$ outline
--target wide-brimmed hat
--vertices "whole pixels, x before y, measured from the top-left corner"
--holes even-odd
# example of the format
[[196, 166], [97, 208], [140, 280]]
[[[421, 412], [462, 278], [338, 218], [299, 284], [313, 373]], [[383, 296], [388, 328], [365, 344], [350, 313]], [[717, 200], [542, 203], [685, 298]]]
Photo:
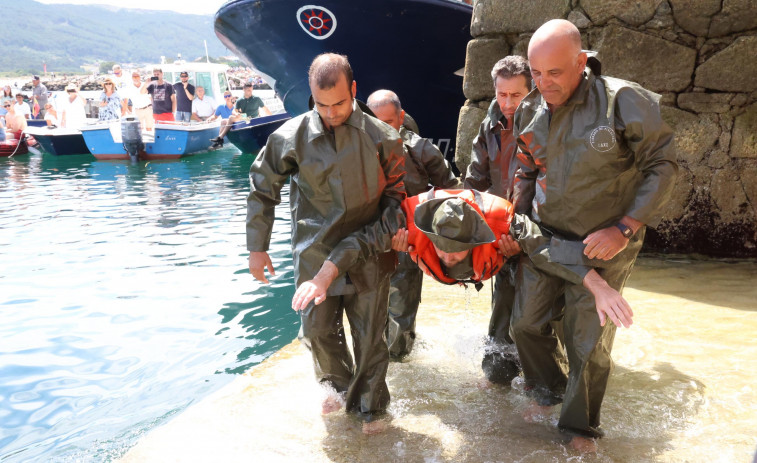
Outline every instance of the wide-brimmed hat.
[[73, 83], [69, 83], [66, 87], [66, 91], [73, 90], [78, 90], [78, 86], [77, 85]]
[[481, 245], [494, 242], [496, 238], [493, 232], [484, 219], [474, 208], [463, 199], [453, 197], [451, 198], [435, 198], [420, 204], [415, 208], [414, 219], [415, 226], [426, 235], [439, 250], [449, 253], [465, 251]]

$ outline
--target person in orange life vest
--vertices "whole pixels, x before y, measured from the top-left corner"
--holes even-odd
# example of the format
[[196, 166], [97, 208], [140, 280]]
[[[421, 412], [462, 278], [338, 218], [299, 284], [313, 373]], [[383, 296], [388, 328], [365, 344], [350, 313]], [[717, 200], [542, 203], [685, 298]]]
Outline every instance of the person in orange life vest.
[[550, 261], [549, 255], [555, 245], [560, 245], [560, 252], [577, 256], [582, 254], [584, 246], [581, 242], [556, 239], [529, 220], [527, 216], [512, 213], [512, 204], [497, 196], [472, 190], [433, 190], [407, 199], [401, 204], [407, 216], [408, 229], [402, 229], [392, 238], [392, 248], [397, 251], [407, 252], [425, 273], [444, 284], [472, 283], [477, 285], [497, 274], [507, 258], [523, 252], [519, 259], [528, 259], [540, 270], [575, 284], [582, 284], [591, 292], [602, 311], [597, 310], [604, 324], [603, 313], [614, 313], [612, 320], [616, 325], [629, 323], [633, 313], [627, 301], [601, 278], [594, 268], [603, 266], [603, 262], [586, 259], [579, 265], [558, 264]]

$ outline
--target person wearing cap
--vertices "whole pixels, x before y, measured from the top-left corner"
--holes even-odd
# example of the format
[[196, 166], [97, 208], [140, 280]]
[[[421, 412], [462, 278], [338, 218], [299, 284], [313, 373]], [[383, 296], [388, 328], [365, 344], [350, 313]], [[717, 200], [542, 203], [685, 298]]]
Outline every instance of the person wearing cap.
[[189, 73], [183, 70], [180, 74], [180, 82], [175, 83], [173, 87], [176, 97], [176, 112], [175, 119], [179, 122], [190, 122], [192, 113], [192, 102], [195, 97], [195, 88], [189, 81]]
[[[397, 130], [403, 141], [405, 160], [405, 171], [404, 184], [408, 196], [413, 196], [426, 191], [433, 187], [448, 189], [460, 187], [460, 182], [455, 176], [449, 164], [439, 150], [430, 140], [421, 137], [404, 125], [405, 119], [405, 112], [402, 108], [399, 97], [392, 91], [383, 89], [373, 92], [365, 102], [377, 118]], [[400, 254], [398, 267], [391, 277], [389, 308], [389, 315], [386, 328], [386, 336], [391, 359], [400, 360], [411, 352], [416, 336], [415, 330], [416, 318], [421, 296], [423, 273], [407, 254]]]
[[[584, 241], [585, 249], [581, 255], [550, 254], [555, 263], [571, 264], [584, 257], [607, 262], [606, 267], [596, 269], [612, 288], [621, 292], [643, 243], [645, 225], [656, 226], [661, 220], [661, 209], [671, 196], [677, 172], [672, 131], [660, 116], [659, 96], [634, 83], [600, 75], [600, 62], [581, 49], [581, 35], [575, 25], [565, 20], [551, 20], [540, 27], [529, 40], [528, 57], [536, 89], [524, 98], [514, 115], [513, 124], [519, 148], [519, 166], [514, 187], [515, 212], [528, 214], [535, 223], [560, 238]], [[600, 409], [613, 365], [610, 354], [617, 326], [631, 324], [629, 320], [597, 304], [583, 286], [556, 279], [521, 259], [516, 280], [516, 293], [511, 326], [527, 385], [535, 402], [531, 408], [552, 406], [562, 402], [558, 427], [570, 440], [571, 447], [583, 452], [597, 451], [596, 439], [603, 435], [600, 425]], [[546, 320], [562, 314], [569, 365], [567, 376], [556, 358], [556, 339]], [[565, 298], [565, 309], [555, 314], [551, 301], [561, 296]]]
[[222, 125], [220, 131], [219, 136], [213, 140], [213, 148], [221, 147], [223, 144], [223, 139], [230, 130], [234, 123], [246, 117], [251, 118], [259, 117], [261, 113], [265, 116], [271, 115], [270, 111], [265, 105], [262, 99], [253, 95], [253, 86], [251, 82], [246, 82], [243, 87], [244, 97], [237, 100], [233, 113]]
[[115, 82], [108, 76], [103, 82], [103, 91], [99, 98], [99, 113], [98, 117], [99, 121], [108, 121], [119, 120], [126, 111], [126, 109], [123, 105], [120, 96], [116, 90]]
[[173, 86], [169, 83], [163, 80], [163, 71], [159, 68], [153, 68], [153, 76], [149, 82], [145, 82], [139, 93], [151, 95], [153, 118], [156, 121], [175, 121], [174, 114], [176, 107], [176, 97]]
[[[272, 134], [250, 168], [251, 191], [247, 199], [246, 233], [250, 272], [256, 280], [268, 283], [264, 269], [273, 275], [273, 265], [267, 253], [274, 221], [274, 210], [281, 200], [280, 191], [289, 180], [293, 254], [296, 289], [291, 307], [301, 314], [301, 340], [311, 351], [317, 382], [334, 391], [322, 402], [322, 414], [328, 414], [343, 407], [361, 420], [363, 433], [372, 435], [387, 427], [382, 419], [391, 398], [385, 379], [390, 358], [384, 336], [386, 321], [390, 274], [395, 269], [396, 255], [391, 250], [391, 238], [400, 227], [405, 227], [405, 217], [400, 206], [405, 197], [402, 140], [394, 129], [363, 112], [355, 101], [356, 86], [347, 57], [325, 52], [314, 59], [307, 73], [315, 108], [289, 120]], [[343, 321], [345, 314], [350, 324], [354, 359], [348, 347]]]
[[33, 87], [32, 92], [32, 101], [36, 100], [36, 103], [39, 105], [40, 111], [36, 118], [43, 119], [45, 114], [45, 109], [44, 109], [48, 102], [48, 90], [46, 86], [42, 84], [38, 75], [34, 75], [32, 79], [32, 83]]
[[71, 83], [66, 87], [67, 98], [63, 100], [60, 113], [61, 113], [60, 123], [62, 128], [63, 127], [74, 129], [78, 129], [86, 123], [85, 101], [78, 91], [78, 87], [75, 84]]
[[120, 65], [115, 63], [112, 67], [112, 71], [113, 75], [112, 79], [115, 86], [115, 90], [121, 94], [123, 94], [122, 89], [127, 85], [131, 83], [126, 75], [125, 76]]
[[[529, 93], [531, 85], [530, 69], [527, 60], [520, 56], [506, 56], [495, 63], [491, 72], [495, 94], [472, 145], [471, 158], [464, 177], [464, 188], [488, 192], [512, 202], [513, 182], [517, 167], [517, 144], [512, 128], [513, 115], [521, 100]], [[482, 360], [482, 369], [488, 381], [508, 385], [521, 369], [516, 347], [509, 333], [513, 300], [515, 295], [514, 280], [517, 259], [511, 259], [494, 278], [491, 307], [491, 314], [488, 332], [487, 347]]]

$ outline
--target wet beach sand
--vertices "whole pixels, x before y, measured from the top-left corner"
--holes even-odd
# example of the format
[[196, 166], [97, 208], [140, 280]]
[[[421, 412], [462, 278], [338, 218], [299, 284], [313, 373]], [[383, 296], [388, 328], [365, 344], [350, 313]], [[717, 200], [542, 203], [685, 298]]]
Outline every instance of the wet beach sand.
[[558, 409], [538, 423], [526, 423], [520, 415], [528, 403], [522, 392], [522, 380], [516, 379], [511, 387], [480, 388], [484, 336], [489, 320], [490, 284], [480, 291], [444, 286], [426, 279], [418, 321], [416, 350], [402, 363], [390, 363], [388, 378], [392, 399], [389, 411], [393, 418], [387, 431], [377, 436], [362, 436], [359, 422], [342, 412], [320, 416], [321, 391], [315, 383], [309, 352], [295, 341], [215, 394], [200, 401], [164, 426], [149, 433], [120, 460], [124, 462], [293, 462], [564, 462], [751, 462], [757, 446], [757, 292], [757, 263], [750, 261], [718, 261], [646, 256], [639, 260], [624, 293], [634, 309], [634, 326], [617, 331], [613, 354], [616, 365], [604, 402], [602, 420], [607, 436], [599, 442], [599, 454], [582, 456], [570, 450], [556, 428]]

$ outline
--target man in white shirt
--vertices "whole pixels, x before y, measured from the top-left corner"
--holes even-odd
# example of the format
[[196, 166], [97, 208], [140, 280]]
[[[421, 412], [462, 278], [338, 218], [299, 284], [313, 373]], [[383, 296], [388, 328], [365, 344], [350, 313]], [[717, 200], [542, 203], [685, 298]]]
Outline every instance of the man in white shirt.
[[198, 121], [203, 121], [214, 115], [217, 106], [212, 97], [206, 95], [204, 87], [198, 86], [196, 89], [196, 94], [194, 99], [192, 102], [192, 111], [191, 120]]
[[18, 93], [16, 96], [16, 102], [14, 106], [15, 112], [17, 115], [21, 115], [27, 120], [31, 119], [31, 110], [30, 105], [24, 102], [25, 95]]
[[135, 70], [131, 74], [132, 81], [125, 86], [121, 94], [124, 98], [124, 103], [128, 109], [128, 115], [132, 115], [137, 117], [143, 130], [152, 131], [154, 126], [154, 120], [152, 116], [152, 102], [148, 94], [142, 94], [140, 91], [142, 85], [142, 81], [139, 72]]

